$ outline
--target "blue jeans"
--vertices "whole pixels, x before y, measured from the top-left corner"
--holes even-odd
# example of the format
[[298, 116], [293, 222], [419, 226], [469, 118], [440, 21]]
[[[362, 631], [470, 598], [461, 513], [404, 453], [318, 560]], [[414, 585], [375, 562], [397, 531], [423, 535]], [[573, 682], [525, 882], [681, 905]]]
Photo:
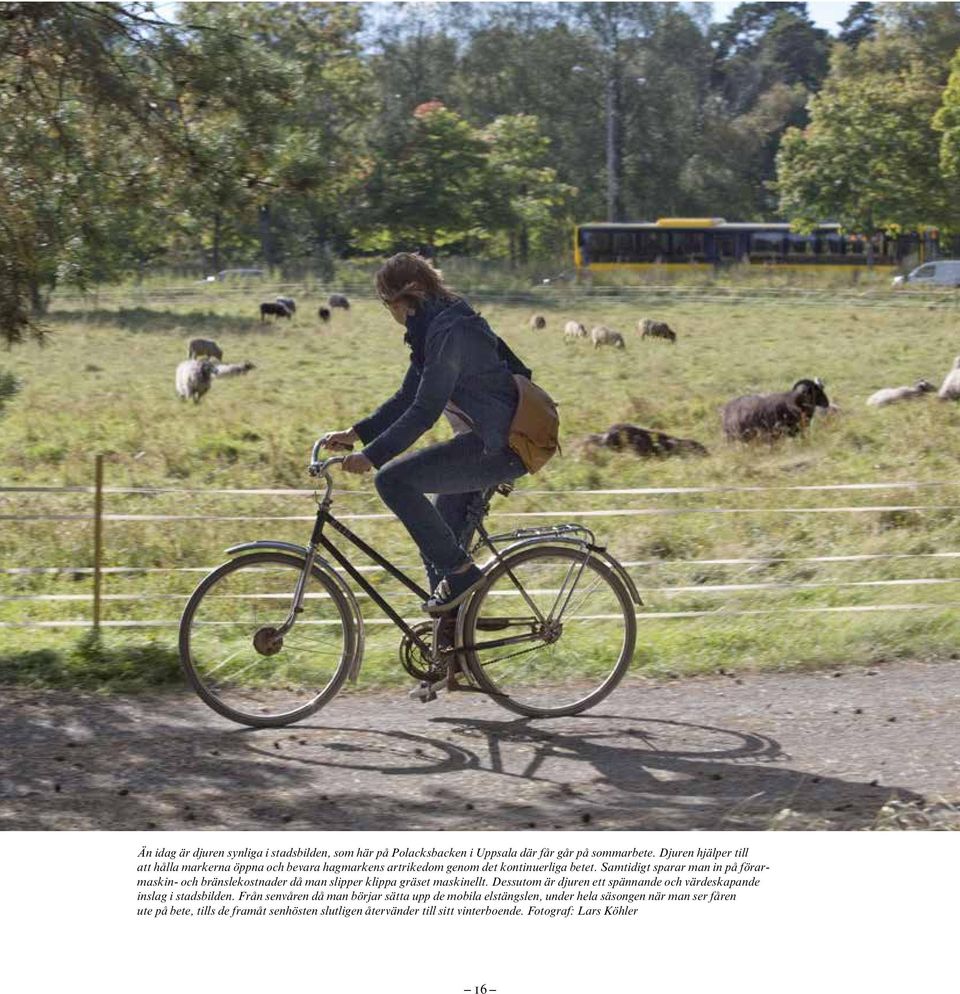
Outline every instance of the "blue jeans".
[[[472, 431], [433, 446], [403, 455], [386, 464], [376, 473], [375, 484], [384, 502], [399, 518], [417, 545], [426, 567], [431, 590], [442, 577], [467, 563], [470, 557], [465, 549], [473, 529], [470, 512], [472, 502], [480, 491], [524, 475], [526, 470], [520, 458], [509, 449], [494, 453], [484, 453], [482, 440]], [[425, 494], [437, 495], [435, 504]]]

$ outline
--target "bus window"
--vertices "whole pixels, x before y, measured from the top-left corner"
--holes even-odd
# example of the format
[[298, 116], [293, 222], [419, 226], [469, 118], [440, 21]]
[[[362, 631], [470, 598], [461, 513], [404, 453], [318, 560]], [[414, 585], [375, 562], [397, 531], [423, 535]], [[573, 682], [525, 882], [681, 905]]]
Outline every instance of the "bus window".
[[609, 260], [611, 239], [607, 231], [593, 231], [581, 232], [583, 254], [586, 261], [591, 262], [604, 262]]
[[750, 255], [762, 258], [779, 258], [783, 252], [784, 235], [774, 232], [755, 232], [751, 234]]
[[673, 231], [670, 258], [675, 261], [702, 261], [705, 253], [705, 236], [703, 232], [689, 231]]
[[787, 252], [791, 257], [811, 255], [814, 251], [814, 240], [812, 236], [808, 236], [792, 234], [787, 237]]
[[652, 262], [665, 257], [668, 253], [668, 236], [666, 232], [656, 231], [640, 231], [638, 235], [638, 246], [637, 257], [638, 261]]
[[630, 262], [635, 261], [636, 257], [635, 242], [635, 236], [633, 232], [625, 231], [613, 232], [612, 240], [613, 244], [612, 249], [613, 261], [620, 262]]
[[823, 241], [825, 246], [823, 250], [828, 256], [844, 256], [844, 240], [842, 236], [838, 234], [830, 234]]

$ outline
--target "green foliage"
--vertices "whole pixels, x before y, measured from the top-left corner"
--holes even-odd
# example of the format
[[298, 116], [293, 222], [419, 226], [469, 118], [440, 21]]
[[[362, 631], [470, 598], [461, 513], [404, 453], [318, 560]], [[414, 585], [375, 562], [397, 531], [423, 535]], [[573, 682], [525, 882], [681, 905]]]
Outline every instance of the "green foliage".
[[945, 177], [955, 182], [960, 178], [960, 51], [952, 58], [950, 75], [942, 96], [942, 102], [933, 119], [933, 127], [941, 133], [939, 156], [940, 167]]
[[922, 53], [910, 40], [893, 34], [862, 42], [856, 49], [836, 48], [830, 75], [820, 93], [810, 101], [810, 123], [804, 130], [791, 129], [785, 135], [778, 154], [778, 188], [781, 210], [790, 218], [809, 224], [830, 217], [858, 231], [870, 231], [886, 228], [910, 228], [950, 216], [948, 194], [938, 169], [938, 139], [931, 122], [940, 104], [941, 85]]

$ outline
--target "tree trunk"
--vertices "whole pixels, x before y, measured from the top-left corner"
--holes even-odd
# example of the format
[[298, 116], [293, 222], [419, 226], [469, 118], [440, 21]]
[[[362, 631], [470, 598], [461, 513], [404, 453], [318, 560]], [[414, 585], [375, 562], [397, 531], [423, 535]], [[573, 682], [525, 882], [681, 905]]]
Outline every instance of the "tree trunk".
[[29, 284], [29, 289], [30, 305], [32, 313], [37, 316], [41, 316], [45, 314], [47, 309], [49, 297], [44, 292], [38, 280], [31, 280]]
[[271, 223], [271, 213], [269, 204], [264, 204], [259, 208], [258, 217], [258, 224], [261, 256], [264, 261], [265, 268], [272, 269], [274, 265]]
[[214, 215], [213, 220], [214, 226], [213, 235], [212, 260], [213, 270], [215, 274], [220, 272], [222, 268], [221, 259], [222, 219], [222, 214], [218, 210]]
[[607, 180], [607, 220], [613, 222], [622, 220], [622, 201], [621, 190], [622, 168], [622, 126], [620, 80], [619, 66], [612, 58], [605, 75], [606, 154]]
[[526, 265], [529, 257], [529, 233], [526, 225], [522, 225], [519, 230], [518, 237], [518, 252], [521, 265]]

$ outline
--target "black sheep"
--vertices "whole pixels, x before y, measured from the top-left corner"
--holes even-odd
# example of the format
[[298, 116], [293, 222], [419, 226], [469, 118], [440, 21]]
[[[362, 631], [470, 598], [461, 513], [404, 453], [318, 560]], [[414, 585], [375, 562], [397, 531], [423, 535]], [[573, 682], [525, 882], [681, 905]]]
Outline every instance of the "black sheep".
[[276, 302], [262, 302], [260, 305], [260, 311], [261, 321], [264, 322], [266, 315], [271, 315], [277, 318], [283, 318], [290, 319], [292, 315], [290, 310], [284, 304]]
[[723, 428], [728, 441], [748, 441], [758, 438], [776, 439], [785, 435], [794, 436], [803, 432], [809, 423], [817, 407], [828, 409], [830, 405], [821, 380], [801, 379], [787, 392], [738, 397], [727, 403], [723, 409], [722, 418]]

